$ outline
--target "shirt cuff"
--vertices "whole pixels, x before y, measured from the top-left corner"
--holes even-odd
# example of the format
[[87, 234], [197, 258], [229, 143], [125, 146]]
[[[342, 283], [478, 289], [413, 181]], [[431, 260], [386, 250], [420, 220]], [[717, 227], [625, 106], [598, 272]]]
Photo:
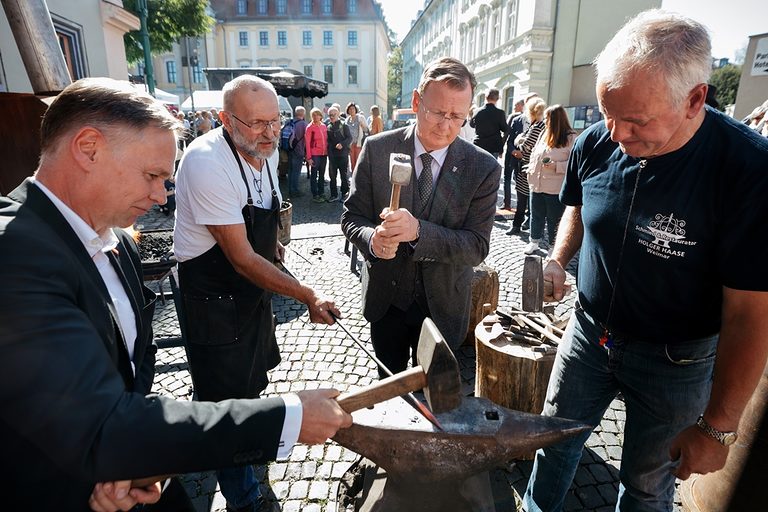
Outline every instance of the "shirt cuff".
[[278, 449], [276, 457], [279, 459], [288, 457], [293, 447], [298, 440], [302, 422], [303, 414], [303, 410], [300, 399], [297, 394], [287, 394], [280, 397], [283, 399], [285, 407], [285, 416]]
[[378, 257], [373, 250], [372, 237], [369, 240], [368, 245], [368, 249], [370, 256], [371, 254], [374, 258], [378, 259]]

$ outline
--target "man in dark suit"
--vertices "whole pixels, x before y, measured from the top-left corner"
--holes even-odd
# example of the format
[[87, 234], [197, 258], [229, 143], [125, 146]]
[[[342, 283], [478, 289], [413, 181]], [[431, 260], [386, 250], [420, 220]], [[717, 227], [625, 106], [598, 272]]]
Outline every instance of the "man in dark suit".
[[154, 205], [165, 203], [164, 181], [172, 174], [179, 124], [160, 103], [146, 95], [110, 79], [83, 79], [67, 87], [50, 105], [41, 128], [42, 152], [37, 173], [0, 201], [0, 432], [3, 456], [0, 461], [5, 503], [41, 510], [127, 510], [137, 503], [162, 503], [159, 485], [130, 489], [130, 479], [265, 462], [285, 453], [296, 440], [309, 443], [322, 442], [352, 420], [332, 399], [337, 393], [331, 389], [262, 400], [236, 400], [219, 403], [189, 403], [151, 395], [156, 347], [151, 343], [154, 294], [142, 285], [140, 262], [134, 241], [116, 226], [129, 226]]
[[[412, 106], [418, 118], [415, 125], [373, 136], [367, 140], [353, 178], [352, 188], [342, 215], [342, 230], [364, 257], [363, 282], [363, 314], [371, 323], [371, 336], [375, 352], [394, 373], [405, 369], [410, 352], [416, 347], [423, 318], [431, 317], [451, 347], [458, 348], [466, 335], [469, 319], [472, 267], [482, 262], [488, 253], [501, 168], [492, 156], [457, 136], [469, 109], [476, 83], [473, 75], [460, 61], [445, 58], [428, 65], [412, 98]], [[399, 209], [390, 212], [389, 157], [393, 153], [412, 155], [414, 170], [410, 185], [402, 188]]]
[[505, 137], [508, 129], [504, 111], [495, 106], [499, 98], [499, 89], [490, 89], [486, 97], [486, 104], [476, 112], [470, 123], [471, 127], [475, 128], [475, 135], [474, 144], [490, 153], [497, 159], [503, 150]]

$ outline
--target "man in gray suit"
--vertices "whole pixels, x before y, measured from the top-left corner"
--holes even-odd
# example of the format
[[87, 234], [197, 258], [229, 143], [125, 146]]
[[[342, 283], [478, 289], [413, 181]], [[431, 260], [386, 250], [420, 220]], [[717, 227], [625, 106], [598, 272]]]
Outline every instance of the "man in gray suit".
[[[445, 57], [427, 66], [412, 97], [412, 107], [418, 117], [415, 125], [369, 137], [363, 149], [341, 219], [343, 232], [364, 257], [363, 282], [363, 314], [371, 323], [371, 337], [376, 354], [394, 372], [405, 370], [409, 356], [414, 354], [423, 320], [431, 317], [451, 347], [458, 348], [465, 336], [469, 322], [471, 267], [482, 262], [488, 252], [501, 168], [492, 156], [457, 136], [470, 108], [476, 82], [471, 72], [460, 61]], [[402, 188], [399, 209], [390, 212], [389, 157], [393, 153], [412, 155], [414, 170], [410, 185]]]

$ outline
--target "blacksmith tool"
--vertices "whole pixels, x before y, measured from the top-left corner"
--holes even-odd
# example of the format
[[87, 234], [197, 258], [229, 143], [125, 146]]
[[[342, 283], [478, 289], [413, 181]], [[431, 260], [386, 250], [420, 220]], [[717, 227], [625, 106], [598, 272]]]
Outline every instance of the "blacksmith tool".
[[[553, 293], [553, 285], [551, 281], [545, 281], [543, 275], [543, 262], [541, 257], [536, 255], [529, 255], [525, 257], [522, 281], [522, 293], [521, 306], [524, 311], [529, 312], [541, 312], [543, 307], [543, 302], [554, 302]], [[570, 284], [564, 284], [564, 295], [568, 295], [571, 290]]]
[[406, 186], [410, 184], [413, 168], [410, 155], [399, 153], [391, 153], [390, 157], [389, 176], [392, 187], [390, 203], [390, 211], [394, 211], [399, 208], [400, 190], [402, 186]]

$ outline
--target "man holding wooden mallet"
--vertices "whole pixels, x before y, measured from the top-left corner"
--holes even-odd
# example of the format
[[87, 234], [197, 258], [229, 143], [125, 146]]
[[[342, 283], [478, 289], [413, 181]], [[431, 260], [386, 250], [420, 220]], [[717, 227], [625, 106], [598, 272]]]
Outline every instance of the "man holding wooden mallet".
[[[363, 256], [363, 314], [371, 323], [371, 339], [377, 356], [395, 373], [406, 369], [409, 357], [413, 358], [424, 318], [431, 317], [450, 346], [455, 349], [460, 345], [467, 331], [471, 301], [470, 290], [472, 267], [482, 262], [488, 253], [501, 168], [491, 155], [457, 136], [469, 110], [476, 82], [471, 72], [460, 61], [445, 57], [427, 66], [417, 89], [413, 91], [412, 106], [417, 116], [416, 125], [368, 137], [362, 151], [342, 217], [342, 230]], [[408, 156], [412, 162], [413, 173], [407, 168]], [[399, 193], [399, 202], [393, 201]]]

